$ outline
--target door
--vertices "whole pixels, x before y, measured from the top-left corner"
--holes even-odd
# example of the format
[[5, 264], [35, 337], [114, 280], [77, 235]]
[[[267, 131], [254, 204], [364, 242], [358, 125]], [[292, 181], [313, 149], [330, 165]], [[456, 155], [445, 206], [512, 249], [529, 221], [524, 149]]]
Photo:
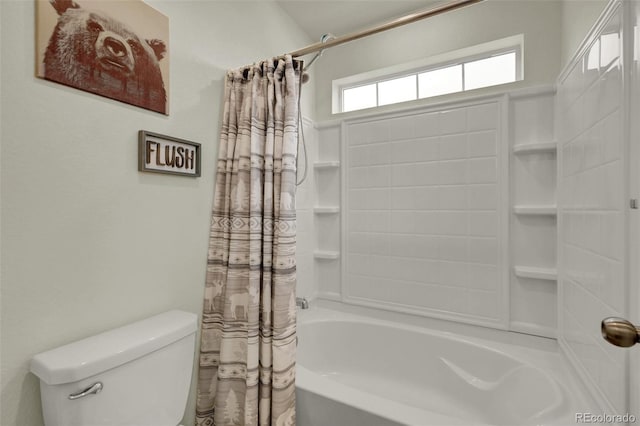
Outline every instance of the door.
[[[634, 0], [629, 7], [629, 17], [627, 26], [630, 40], [628, 57], [632, 58], [630, 68], [630, 82], [631, 86], [629, 103], [630, 107], [629, 162], [629, 188], [630, 198], [636, 200], [640, 203], [640, 120], [633, 119], [640, 116], [640, 34], [638, 30], [640, 21], [640, 2]], [[640, 208], [630, 209], [629, 218], [629, 256], [630, 262], [629, 285], [629, 298], [632, 302], [629, 312], [629, 318], [636, 326], [640, 324]], [[630, 357], [629, 368], [629, 410], [640, 420], [640, 345], [636, 345], [628, 351]]]

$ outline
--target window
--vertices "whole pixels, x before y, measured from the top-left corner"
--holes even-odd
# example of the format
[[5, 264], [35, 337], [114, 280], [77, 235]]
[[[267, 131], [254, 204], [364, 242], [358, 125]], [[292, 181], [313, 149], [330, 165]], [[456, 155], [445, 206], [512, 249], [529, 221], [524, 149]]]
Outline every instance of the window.
[[501, 84], [516, 81], [516, 56], [515, 51], [486, 58], [469, 62], [464, 64], [465, 73], [464, 78], [464, 90], [469, 90]]
[[416, 92], [415, 75], [402, 77], [380, 82], [377, 83], [378, 93], [378, 105], [384, 105], [413, 100], [416, 98]]
[[591, 47], [587, 56], [586, 67], [587, 70], [596, 70], [600, 68], [606, 69], [608, 67], [620, 57], [620, 38], [618, 33], [610, 33], [608, 34], [602, 34], [594, 43]]
[[367, 108], [377, 106], [377, 91], [376, 84], [370, 84], [368, 85], [344, 89], [342, 94], [343, 102], [343, 111], [349, 111]]
[[419, 98], [424, 98], [463, 91], [462, 65], [455, 65], [447, 67], [433, 70], [418, 74]]
[[[334, 81], [334, 112], [346, 112], [470, 90], [513, 82], [522, 80], [522, 64], [523, 37], [519, 35], [472, 47], [430, 59], [421, 64], [412, 63], [350, 77]], [[336, 93], [338, 100], [336, 108]]]

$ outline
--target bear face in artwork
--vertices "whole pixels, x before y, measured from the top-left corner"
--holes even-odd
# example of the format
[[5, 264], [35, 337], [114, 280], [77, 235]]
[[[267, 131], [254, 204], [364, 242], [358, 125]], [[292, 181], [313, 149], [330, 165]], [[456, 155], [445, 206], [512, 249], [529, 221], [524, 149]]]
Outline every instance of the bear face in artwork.
[[166, 114], [166, 94], [159, 64], [166, 51], [165, 43], [159, 39], [148, 40], [140, 39], [137, 34], [120, 22], [102, 13], [84, 9], [72, 0], [49, 0], [59, 16], [57, 24], [50, 38], [44, 57], [44, 78]]

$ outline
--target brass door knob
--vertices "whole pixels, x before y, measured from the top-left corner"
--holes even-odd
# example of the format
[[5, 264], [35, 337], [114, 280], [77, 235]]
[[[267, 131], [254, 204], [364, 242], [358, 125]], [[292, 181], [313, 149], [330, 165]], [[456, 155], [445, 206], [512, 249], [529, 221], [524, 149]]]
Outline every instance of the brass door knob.
[[602, 320], [601, 327], [601, 331], [603, 338], [613, 345], [624, 347], [630, 347], [639, 342], [640, 340], [640, 329], [625, 319], [616, 317], [609, 317]]

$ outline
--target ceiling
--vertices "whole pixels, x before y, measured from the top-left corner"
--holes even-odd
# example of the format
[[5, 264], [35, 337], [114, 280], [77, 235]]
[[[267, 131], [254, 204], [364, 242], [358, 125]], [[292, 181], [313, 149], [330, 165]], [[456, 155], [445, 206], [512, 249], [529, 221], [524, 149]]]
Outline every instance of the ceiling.
[[367, 28], [405, 15], [411, 12], [428, 8], [441, 1], [431, 0], [275, 0], [314, 41], [319, 41], [322, 34], [331, 33], [336, 36], [340, 36]]

